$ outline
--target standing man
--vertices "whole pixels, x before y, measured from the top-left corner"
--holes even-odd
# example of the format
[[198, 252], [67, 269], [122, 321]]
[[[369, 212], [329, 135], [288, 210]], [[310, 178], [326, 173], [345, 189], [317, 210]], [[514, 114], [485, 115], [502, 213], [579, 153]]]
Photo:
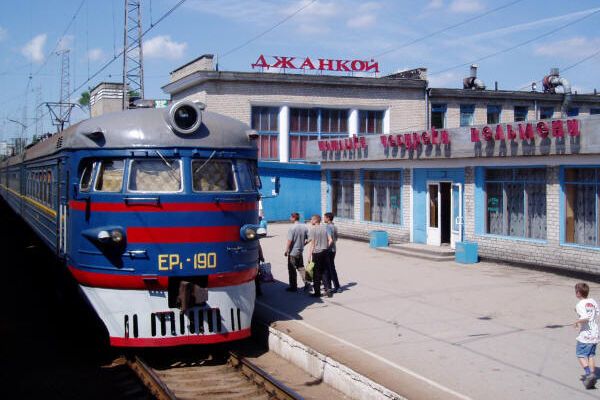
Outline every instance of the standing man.
[[[329, 265], [329, 255], [328, 250], [333, 242], [332, 237], [328, 234], [327, 229], [324, 225], [321, 225], [321, 217], [318, 215], [313, 215], [311, 219], [311, 228], [308, 235], [309, 253], [309, 263], [311, 260], [315, 263], [313, 273], [313, 282], [314, 292], [311, 296], [316, 297], [320, 297], [321, 293], [320, 292], [321, 281], [324, 273], [328, 275]], [[332, 292], [328, 277], [326, 276], [323, 282], [327, 296], [332, 298]]]
[[292, 212], [289, 220], [292, 221], [294, 225], [288, 231], [285, 255], [288, 259], [289, 288], [288, 286], [285, 291], [296, 292], [297, 290], [297, 271], [299, 272], [304, 283], [304, 289], [308, 291], [309, 287], [306, 281], [305, 271], [303, 259], [303, 254], [304, 246], [307, 240], [308, 230], [306, 226], [299, 222], [300, 217], [298, 212]]
[[330, 287], [333, 283], [333, 291], [338, 293], [341, 292], [341, 289], [334, 261], [336, 253], [336, 245], [338, 234], [337, 227], [333, 224], [334, 215], [331, 211], [324, 214], [324, 223], [326, 224], [328, 235], [333, 239], [332, 245], [328, 248], [329, 262], [329, 273]]

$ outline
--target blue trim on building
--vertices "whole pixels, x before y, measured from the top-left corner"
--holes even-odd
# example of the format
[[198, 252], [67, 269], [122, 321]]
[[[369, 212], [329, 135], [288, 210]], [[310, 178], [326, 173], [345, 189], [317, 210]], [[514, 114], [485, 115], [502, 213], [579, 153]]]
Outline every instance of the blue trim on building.
[[485, 233], [485, 190], [485, 167], [475, 167], [475, 175], [474, 179], [475, 183], [474, 216], [474, 233], [477, 235], [481, 235]]
[[566, 225], [565, 210], [566, 206], [565, 193], [565, 183], [564, 179], [565, 173], [564, 174], [565, 167], [560, 165], [559, 174], [559, 244], [561, 245], [565, 244], [566, 234], [565, 223]]
[[[463, 184], [464, 189], [465, 176], [465, 168], [438, 169], [416, 168], [413, 171], [413, 208], [412, 212], [413, 224], [413, 242], [418, 243], [427, 243], [427, 185], [427, 181], [443, 181]], [[464, 190], [463, 191], [462, 212], [463, 216], [465, 215], [464, 196]], [[464, 224], [463, 226], [463, 238], [464, 236]]]
[[263, 206], [264, 216], [267, 221], [283, 221], [288, 220], [291, 212], [299, 212], [303, 218], [307, 218], [314, 214], [321, 214], [320, 194], [321, 186], [321, 165], [311, 164], [288, 163], [262, 161], [258, 162], [259, 172], [263, 185], [261, 192], [266, 196], [270, 196], [274, 185], [270, 178], [280, 177], [280, 194], [276, 197], [263, 199]]

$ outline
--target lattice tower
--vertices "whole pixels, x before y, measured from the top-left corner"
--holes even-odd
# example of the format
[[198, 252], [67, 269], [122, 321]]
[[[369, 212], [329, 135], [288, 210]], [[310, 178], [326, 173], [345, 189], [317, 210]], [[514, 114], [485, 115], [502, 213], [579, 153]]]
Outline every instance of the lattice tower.
[[125, 8], [123, 70], [123, 87], [124, 95], [122, 101], [122, 108], [126, 109], [129, 103], [128, 96], [128, 92], [137, 92], [141, 98], [144, 98], [143, 58], [142, 39], [141, 10], [141, 0], [125, 0], [124, 3]]

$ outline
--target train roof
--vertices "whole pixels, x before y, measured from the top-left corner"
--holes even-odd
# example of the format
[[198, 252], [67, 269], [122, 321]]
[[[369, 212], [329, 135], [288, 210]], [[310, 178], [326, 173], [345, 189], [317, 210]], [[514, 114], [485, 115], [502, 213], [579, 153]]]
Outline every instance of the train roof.
[[250, 139], [249, 135], [251, 131], [249, 126], [232, 118], [206, 111], [201, 112], [202, 121], [198, 129], [189, 134], [180, 134], [170, 125], [169, 114], [170, 108], [153, 109], [147, 108], [109, 113], [82, 121], [28, 148], [25, 152], [7, 159], [9, 165], [49, 155], [65, 149], [101, 149], [186, 147], [216, 149], [232, 149], [249, 150], [256, 149], [255, 140]]

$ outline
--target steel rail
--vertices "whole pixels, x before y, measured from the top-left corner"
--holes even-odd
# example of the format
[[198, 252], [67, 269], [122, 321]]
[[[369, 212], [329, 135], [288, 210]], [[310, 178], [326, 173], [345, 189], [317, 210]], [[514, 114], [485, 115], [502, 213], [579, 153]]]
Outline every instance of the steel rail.
[[130, 368], [139, 378], [157, 400], [176, 400], [177, 398], [175, 395], [150, 367], [139, 357], [136, 356], [132, 359], [128, 359], [127, 364]]
[[259, 387], [263, 388], [273, 399], [284, 400], [303, 400], [303, 397], [293, 390], [253, 363], [245, 358], [240, 356], [235, 351], [230, 351], [228, 361], [231, 366], [238, 370], [251, 381]]

